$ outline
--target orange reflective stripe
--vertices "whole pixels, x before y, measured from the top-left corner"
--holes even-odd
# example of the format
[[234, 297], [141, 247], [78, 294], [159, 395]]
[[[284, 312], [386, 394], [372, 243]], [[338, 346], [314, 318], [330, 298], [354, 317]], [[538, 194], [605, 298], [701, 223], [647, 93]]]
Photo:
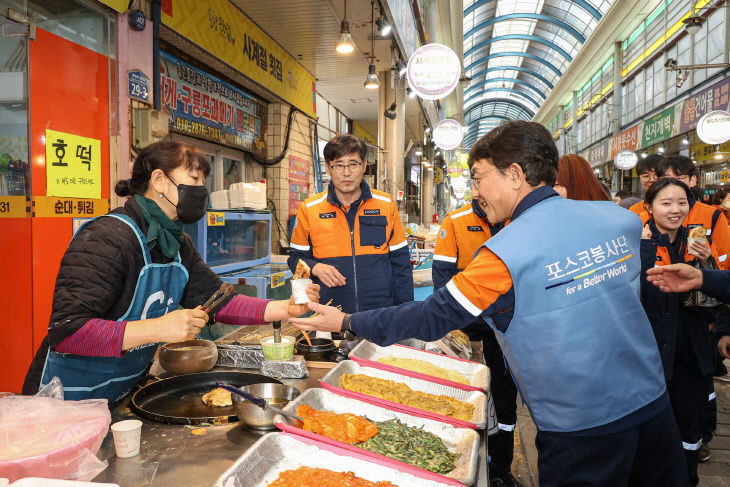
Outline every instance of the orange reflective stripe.
[[482, 248], [477, 256], [464, 270], [453, 277], [451, 281], [455, 287], [468, 302], [463, 304], [457, 296], [453, 296], [468, 310], [468, 303], [482, 311], [486, 309], [491, 305], [502, 295], [506, 293], [511, 289], [513, 282], [508, 269], [502, 260], [488, 248]]
[[444, 219], [437, 235], [434, 253], [434, 260], [439, 260], [452, 263], [456, 263], [459, 254], [456, 237], [452, 220], [449, 213]]

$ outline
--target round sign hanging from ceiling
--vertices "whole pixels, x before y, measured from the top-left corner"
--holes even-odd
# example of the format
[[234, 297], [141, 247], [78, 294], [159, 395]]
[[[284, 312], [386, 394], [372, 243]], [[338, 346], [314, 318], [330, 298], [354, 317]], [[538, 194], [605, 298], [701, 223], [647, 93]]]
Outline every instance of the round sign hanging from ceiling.
[[624, 150], [617, 153], [614, 159], [614, 164], [617, 169], [626, 170], [633, 169], [637, 165], [638, 161], [638, 157], [634, 151], [628, 150]]
[[433, 130], [433, 140], [437, 147], [444, 150], [451, 150], [459, 146], [463, 140], [464, 132], [464, 128], [458, 121], [451, 119], [445, 119], [439, 121], [435, 126]]
[[697, 134], [700, 139], [707, 144], [715, 145], [723, 143], [730, 140], [730, 113], [722, 110], [716, 110], [708, 113], [699, 120], [697, 126]]
[[443, 98], [451, 93], [456, 87], [459, 81], [461, 73], [461, 63], [454, 51], [445, 45], [432, 43], [424, 45], [415, 51], [408, 60], [407, 69], [407, 78], [409, 86], [419, 97], [429, 100], [435, 100]]

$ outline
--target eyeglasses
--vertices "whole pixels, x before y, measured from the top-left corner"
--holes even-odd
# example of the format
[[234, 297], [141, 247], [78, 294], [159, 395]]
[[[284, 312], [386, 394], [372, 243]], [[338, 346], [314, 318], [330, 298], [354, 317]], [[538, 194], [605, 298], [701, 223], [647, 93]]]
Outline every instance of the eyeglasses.
[[644, 173], [639, 176], [639, 177], [642, 182], [647, 182], [654, 181], [658, 178], [657, 177], [655, 173]]
[[486, 175], [495, 170], [499, 168], [495, 167], [494, 167], [482, 173], [478, 176], [473, 175], [470, 179], [471, 186], [474, 188], [478, 188], [478, 185], [481, 179], [482, 179], [487, 176]]
[[340, 163], [336, 164], [330, 164], [330, 168], [335, 171], [339, 173], [340, 173], [344, 172], [346, 168], [350, 170], [350, 171], [354, 171], [360, 169], [363, 165], [364, 164], [360, 163], [338, 164]]

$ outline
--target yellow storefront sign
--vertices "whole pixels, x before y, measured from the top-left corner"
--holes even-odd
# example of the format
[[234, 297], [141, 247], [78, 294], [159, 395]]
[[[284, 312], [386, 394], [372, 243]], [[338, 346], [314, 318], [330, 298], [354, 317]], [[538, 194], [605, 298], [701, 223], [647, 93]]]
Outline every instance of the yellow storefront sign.
[[25, 196], [0, 196], [0, 218], [23, 218], [27, 216], [27, 201]]
[[311, 116], [316, 116], [314, 100], [314, 77], [302, 66], [240, 11], [227, 0], [173, 0], [168, 3], [163, 1], [162, 21], [166, 25], [219, 58], [253, 80]]
[[353, 121], [353, 132], [355, 136], [368, 143], [374, 146], [377, 146], [377, 142], [375, 138], [359, 123]]
[[225, 226], [225, 213], [221, 212], [208, 212], [207, 217], [208, 226]]
[[108, 213], [109, 209], [109, 199], [92, 199], [64, 198], [45, 196], [37, 196], [33, 198], [33, 212], [35, 217], [93, 217], [102, 215]]
[[[691, 146], [691, 151], [698, 162], [702, 162], [706, 161], [713, 162], [717, 150], [717, 146], [700, 143]], [[719, 145], [719, 151], [724, 153], [730, 152], [730, 141], [724, 143]]]
[[122, 13], [126, 12], [130, 3], [128, 0], [99, 0], [99, 2], [110, 7], [118, 12]]
[[47, 183], [46, 196], [52, 196], [101, 199], [101, 155], [100, 140], [55, 131], [46, 129], [46, 167]]

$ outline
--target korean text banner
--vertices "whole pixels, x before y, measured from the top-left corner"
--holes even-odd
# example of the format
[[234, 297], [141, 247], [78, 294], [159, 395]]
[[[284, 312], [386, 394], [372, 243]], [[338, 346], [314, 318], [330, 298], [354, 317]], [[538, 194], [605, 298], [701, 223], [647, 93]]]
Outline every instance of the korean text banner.
[[98, 0], [103, 4], [107, 5], [118, 12], [123, 13], [127, 11], [130, 2], [127, 0]]
[[642, 133], [641, 147], [644, 148], [651, 146], [659, 142], [669, 139], [673, 134], [675, 107], [671, 107], [643, 122], [643, 135]]
[[55, 131], [46, 129], [46, 154], [47, 196], [52, 196], [101, 199], [101, 153], [100, 140]]
[[160, 51], [160, 68], [162, 103], [167, 111], [169, 124], [173, 130], [200, 138], [211, 140], [261, 155], [266, 156], [266, 122], [267, 106], [250, 95], [186, 63], [167, 53]]
[[682, 104], [680, 120], [680, 133], [686, 132], [695, 128], [700, 118], [711, 111], [718, 110], [728, 110], [730, 103], [730, 76], [716, 83], [685, 100]]
[[250, 78], [309, 115], [314, 117], [316, 112], [314, 100], [314, 77], [282, 48], [240, 11], [227, 0], [172, 0], [163, 3], [162, 19], [163, 23], [219, 58]]

